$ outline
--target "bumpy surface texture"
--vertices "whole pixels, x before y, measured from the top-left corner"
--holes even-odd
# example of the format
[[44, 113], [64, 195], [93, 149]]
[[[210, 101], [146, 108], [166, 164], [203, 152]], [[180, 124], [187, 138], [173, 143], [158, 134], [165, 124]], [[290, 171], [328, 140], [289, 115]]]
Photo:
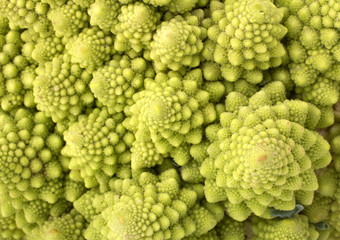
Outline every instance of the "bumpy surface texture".
[[0, 240], [340, 240], [340, 0], [0, 0]]
[[228, 199], [226, 205], [228, 214], [239, 221], [245, 220], [252, 212], [259, 216], [268, 217], [268, 206], [281, 210], [292, 210], [295, 206], [295, 201], [307, 205], [311, 204], [313, 199], [313, 191], [318, 189], [317, 179], [313, 170], [327, 166], [331, 160], [328, 142], [316, 133], [312, 131], [319, 119], [320, 113], [318, 109], [312, 105], [301, 101], [284, 100], [284, 88], [280, 82], [273, 82], [249, 98], [239, 93], [233, 92], [229, 94], [226, 100], [226, 112], [222, 113], [220, 117], [221, 128], [216, 135], [216, 141], [208, 147], [209, 156], [201, 166], [201, 174], [207, 178], [205, 191], [208, 202], [216, 202]]

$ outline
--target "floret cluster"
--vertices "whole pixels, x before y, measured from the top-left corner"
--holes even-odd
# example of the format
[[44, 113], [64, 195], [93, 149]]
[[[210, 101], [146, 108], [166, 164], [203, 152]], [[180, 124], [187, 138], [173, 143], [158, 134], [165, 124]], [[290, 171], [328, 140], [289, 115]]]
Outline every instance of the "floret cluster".
[[340, 240], [340, 0], [0, 0], [0, 240], [290, 240]]

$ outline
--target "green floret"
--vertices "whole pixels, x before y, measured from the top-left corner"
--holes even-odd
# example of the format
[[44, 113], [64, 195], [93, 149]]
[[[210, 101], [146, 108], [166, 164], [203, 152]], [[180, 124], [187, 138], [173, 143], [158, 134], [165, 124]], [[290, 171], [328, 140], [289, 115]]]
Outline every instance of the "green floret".
[[33, 83], [33, 92], [38, 109], [44, 112], [49, 116], [51, 116], [54, 122], [58, 122], [64, 120], [75, 120], [82, 112], [86, 106], [90, 106], [93, 102], [94, 98], [88, 86], [89, 81], [91, 80], [92, 76], [88, 71], [80, 68], [79, 64], [71, 63], [71, 57], [67, 54], [56, 56], [51, 62], [46, 62], [42, 67], [37, 70], [38, 74]]
[[73, 2], [80, 6], [84, 6], [82, 7], [86, 8], [90, 7], [91, 4], [95, 2], [95, 0], [72, 0]]
[[149, 4], [153, 5], [157, 7], [159, 6], [163, 6], [170, 3], [172, 0], [143, 0], [143, 2]]
[[[333, 156], [333, 160], [335, 165], [335, 168], [337, 172], [340, 172], [340, 119], [336, 117], [336, 123], [328, 129], [328, 134], [327, 138], [329, 142], [331, 145], [331, 151]], [[335, 109], [334, 111], [335, 113], [339, 113], [338, 109], [339, 102], [335, 105]], [[336, 114], [339, 118], [338, 114]]]
[[[336, 125], [340, 123], [340, 100], [333, 106], [334, 112], [334, 117], [335, 123], [337, 123]], [[337, 129], [339, 128], [337, 127], [336, 127]], [[339, 131], [338, 129], [337, 131]]]
[[17, 1], [5, 0], [0, 2], [0, 9], [1, 15], [8, 18], [12, 26], [23, 28], [28, 28], [37, 33], [39, 33], [40, 37], [44, 38], [53, 34], [53, 29], [51, 24], [48, 20], [46, 16], [48, 9], [48, 5], [38, 0], [25, 1]]
[[313, 0], [307, 5], [300, 1], [277, 1], [278, 5], [286, 7], [290, 10], [290, 14], [284, 24], [288, 29], [288, 41], [287, 46], [289, 55], [292, 61], [288, 66], [292, 75], [292, 79], [297, 86], [304, 87], [320, 80], [316, 79], [319, 74], [323, 74], [332, 80], [339, 81], [339, 68], [340, 64], [339, 57], [339, 43], [340, 34], [339, 30], [340, 26], [338, 19], [340, 12], [340, 4], [336, 1]]
[[245, 220], [252, 212], [256, 215], [268, 218], [268, 207], [286, 211], [294, 209], [296, 201], [305, 205], [311, 205], [314, 193], [318, 189], [318, 184], [314, 169], [322, 168], [330, 164], [329, 144], [319, 135], [313, 131], [320, 117], [320, 111], [314, 106], [301, 101], [293, 100], [282, 101], [285, 91], [283, 85], [279, 82], [273, 82], [249, 98], [239, 93], [231, 93], [227, 96], [226, 105], [227, 112], [221, 113], [220, 118], [221, 129], [217, 133], [217, 139], [214, 139], [208, 149], [209, 157], [203, 163], [200, 170], [202, 175], [206, 178], [205, 194], [208, 202], [216, 202], [226, 200], [227, 211], [230, 216], [239, 221]]
[[338, 185], [338, 178], [337, 173], [335, 168], [334, 170], [334, 165], [332, 164], [326, 168], [320, 169], [317, 171], [317, 175], [319, 187], [318, 191], [322, 196], [333, 197], [337, 189]]
[[90, 15], [90, 24], [93, 26], [97, 25], [97, 26], [103, 30], [108, 31], [112, 31], [110, 32], [116, 33], [115, 27], [118, 23], [118, 19], [117, 18], [120, 12], [121, 4], [115, 0], [96, 0], [90, 7], [88, 10], [88, 14]]
[[[213, 122], [216, 118], [216, 111], [212, 103], [209, 103], [209, 93], [201, 89], [202, 79], [202, 73], [198, 68], [188, 73], [183, 77], [177, 74], [168, 74], [160, 73], [156, 75], [155, 80], [149, 80], [146, 84], [145, 90], [139, 92], [134, 95], [135, 104], [130, 108], [132, 117], [125, 120], [125, 125], [135, 133], [136, 139], [132, 151], [133, 152], [136, 145], [143, 153], [139, 153], [138, 156], [148, 156], [153, 155], [153, 150], [157, 154], [166, 154], [170, 153], [176, 163], [181, 166], [185, 165], [190, 159], [189, 148], [189, 144], [199, 144], [202, 139], [203, 130], [202, 125]], [[137, 166], [141, 167], [144, 165], [138, 166], [144, 161], [138, 160], [139, 164], [135, 166], [135, 155], [132, 153], [132, 167]], [[160, 160], [156, 157], [154, 163], [147, 161], [146, 165], [149, 166], [155, 165]], [[152, 144], [147, 147], [141, 147], [151, 140]]]
[[336, 154], [340, 154], [340, 135], [337, 136], [333, 139], [331, 143], [331, 147], [332, 151]]
[[132, 105], [134, 104], [133, 95], [137, 92], [143, 89], [144, 81], [145, 77], [153, 77], [154, 75], [152, 67], [142, 58], [138, 58], [132, 59], [125, 55], [121, 56], [116, 54], [111, 61], [107, 63], [102, 67], [96, 70], [93, 74], [93, 78], [90, 83], [90, 88], [94, 95], [104, 106], [108, 107], [109, 113], [115, 113], [125, 111]]
[[239, 222], [227, 216], [225, 216], [217, 225], [215, 229], [217, 233], [221, 240], [244, 240], [245, 238], [245, 226], [243, 222]]
[[[327, 188], [324, 189], [329, 190], [325, 193], [333, 193], [332, 198], [333, 201], [331, 205], [331, 211], [329, 221], [328, 221], [331, 227], [331, 237], [328, 239], [334, 240], [340, 237], [340, 220], [339, 216], [340, 210], [340, 190], [339, 186], [340, 174], [339, 176], [340, 168], [340, 153], [338, 145], [339, 141], [340, 131], [339, 119], [337, 119], [337, 122], [326, 131], [326, 136], [331, 145], [331, 149], [333, 160], [333, 164], [326, 170], [324, 172], [323, 180], [324, 184]], [[335, 107], [335, 112], [338, 112], [338, 103]]]
[[163, 154], [154, 149], [156, 149], [156, 145], [152, 142], [151, 138], [147, 132], [143, 134], [141, 133], [135, 136], [138, 137], [138, 141], [133, 142], [133, 144], [131, 150], [132, 158], [131, 165], [132, 169], [138, 169], [149, 168], [153, 167], [157, 165], [162, 165], [163, 161], [167, 155], [168, 154]]
[[334, 122], [335, 119], [333, 107], [330, 105], [326, 106], [318, 106], [319, 110], [321, 111], [321, 115], [320, 120], [317, 126], [319, 128], [325, 128], [330, 126], [335, 123]]
[[278, 81], [282, 82], [285, 87], [287, 94], [289, 97], [289, 93], [294, 89], [295, 85], [291, 78], [291, 75], [287, 66], [280, 66], [280, 67], [269, 69], [269, 71], [265, 72], [264, 71], [264, 75], [265, 83], [276, 81]]
[[99, 195], [100, 195], [100, 193], [99, 189], [95, 188], [92, 188], [84, 193], [83, 195], [74, 202], [74, 208], [80, 213], [81, 213], [88, 222], [92, 222], [93, 218], [100, 214], [100, 212], [93, 204], [89, 204], [89, 202], [92, 202], [95, 197]]
[[233, 85], [232, 91], [240, 93], [248, 97], [249, 97], [255, 94], [255, 93], [259, 91], [259, 87], [258, 85], [252, 84], [243, 79], [241, 79], [232, 83]]
[[33, 99], [32, 88], [32, 80], [28, 79], [26, 73], [35, 68], [35, 63], [28, 57], [22, 55], [24, 41], [21, 40], [21, 32], [17, 30], [9, 30], [8, 27], [7, 22], [4, 22], [4, 32], [0, 37], [3, 41], [0, 45], [1, 52], [0, 53], [0, 67], [2, 71], [0, 74], [0, 99], [1, 109], [5, 111], [9, 111], [18, 107], [25, 106], [30, 108], [35, 106]]
[[57, 56], [63, 52], [64, 50], [64, 46], [60, 37], [52, 36], [51, 37], [39, 39], [34, 45], [35, 45], [34, 49], [31, 53], [31, 55], [32, 59], [33, 59], [40, 64], [43, 64], [47, 62], [52, 60], [55, 56]]
[[239, 222], [234, 220], [227, 216], [223, 216], [225, 217], [216, 225], [217, 226], [207, 233], [200, 236], [199, 237], [191, 236], [183, 238], [183, 240], [244, 240], [245, 238], [245, 227], [243, 222]]
[[302, 213], [303, 214], [308, 217], [309, 222], [313, 223], [328, 222], [330, 218], [330, 215], [331, 205], [333, 201], [332, 198], [324, 196], [318, 193], [316, 193], [312, 204], [308, 206], [306, 206]]
[[299, 240], [303, 239], [308, 240], [317, 240], [320, 234], [315, 230], [314, 226], [309, 224], [307, 216], [301, 215], [297, 215], [290, 219], [267, 220], [261, 219], [256, 217], [252, 218], [252, 225], [251, 230], [252, 228], [253, 235], [252, 239], [257, 240], [273, 240], [277, 239], [284, 240]]
[[84, 233], [84, 237], [88, 240], [95, 240], [99, 239], [104, 240], [110, 240], [106, 237], [106, 233], [110, 230], [107, 225], [107, 221], [102, 217], [101, 213], [107, 208], [114, 205], [119, 199], [121, 194], [122, 194], [121, 189], [122, 185], [122, 179], [111, 179], [112, 187], [109, 191], [105, 192], [101, 192], [96, 188], [91, 189], [81, 196], [74, 204], [75, 209], [82, 214], [83, 217], [90, 223], [85, 232]]
[[340, 240], [340, 0], [0, 0], [0, 240], [290, 240]]
[[171, 0], [168, 4], [164, 5], [164, 9], [174, 13], [182, 14], [186, 12], [190, 11], [195, 8], [195, 7], [198, 2], [198, 0]]
[[[2, 184], [6, 184], [7, 189], [11, 195], [18, 197], [22, 196], [28, 200], [39, 198], [52, 203], [56, 202], [61, 196], [59, 190], [62, 191], [62, 187], [54, 183], [62, 183], [61, 178], [63, 175], [61, 166], [59, 162], [60, 151], [64, 144], [61, 136], [53, 133], [53, 126], [52, 121], [41, 112], [37, 113], [33, 113], [25, 109], [19, 109], [11, 114], [11, 116], [3, 113], [0, 116], [2, 123], [0, 127], [1, 163], [0, 177]], [[44, 194], [48, 188], [48, 194]]]
[[[338, 184], [338, 187], [334, 196], [332, 205], [331, 206], [331, 212], [329, 220], [329, 224], [330, 224], [332, 228], [338, 232], [340, 232], [340, 211], [340, 189]], [[338, 175], [338, 182], [339, 180], [339, 173]], [[339, 233], [338, 234], [339, 236]]]
[[[181, 168], [181, 175], [182, 179], [186, 182], [195, 183], [199, 183], [204, 182], [204, 178], [200, 173], [199, 169], [204, 160], [208, 157], [207, 149], [209, 145], [209, 143], [207, 140], [203, 140], [200, 144], [196, 144], [190, 147], [190, 155], [192, 158], [189, 162], [182, 167]], [[212, 132], [215, 130], [213, 126], [215, 125], [209, 125], [212, 126], [210, 129]], [[207, 130], [210, 127], [207, 127], [205, 135], [208, 136], [209, 134]]]
[[42, 3], [46, 3], [53, 9], [61, 6], [65, 4], [66, 1], [67, 3], [67, 0], [41, 0]]
[[48, 12], [48, 18], [51, 22], [54, 30], [57, 36], [61, 36], [70, 37], [79, 33], [82, 29], [87, 27], [88, 23], [89, 17], [85, 9], [82, 9], [81, 5], [78, 5], [71, 1], [66, 2], [68, 3], [53, 9]]
[[118, 51], [123, 51], [128, 50], [129, 47], [133, 49], [134, 51], [139, 52], [150, 47], [149, 46], [160, 19], [161, 15], [154, 6], [150, 6], [139, 2], [135, 2], [137, 3], [127, 5], [123, 5], [120, 10], [121, 11], [117, 18], [118, 22], [114, 27], [116, 35], [115, 42], [115, 49]]
[[23, 208], [24, 216], [25, 220], [29, 223], [37, 223], [41, 224], [48, 219], [52, 206], [53, 205], [39, 199], [35, 200], [32, 200], [28, 202], [25, 203]]
[[15, 215], [7, 216], [5, 217], [0, 215], [0, 239], [7, 240], [18, 240], [23, 239], [24, 235], [25, 235], [23, 231], [17, 227], [17, 226], [15, 218], [16, 217]]
[[216, 232], [215, 229], [213, 229], [207, 233], [202, 235], [199, 237], [191, 236], [183, 238], [183, 240], [215, 240], [219, 239], [219, 237]]
[[102, 31], [97, 27], [83, 29], [81, 33], [75, 36], [66, 44], [66, 48], [71, 56], [71, 60], [73, 63], [77, 63], [83, 68], [85, 68], [90, 71], [94, 71], [97, 67], [101, 66], [104, 62], [109, 60], [112, 53], [113, 53], [113, 49], [112, 45], [113, 41], [111, 36], [107, 33]]
[[279, 66], [282, 62], [286, 52], [280, 41], [287, 33], [287, 29], [280, 23], [283, 17], [283, 11], [277, 8], [273, 3], [268, 0], [257, 0], [255, 1], [243, 0], [238, 2], [225, 3], [225, 7], [221, 6], [216, 9], [212, 6], [211, 13], [214, 24], [208, 30], [208, 36], [216, 44], [214, 52], [214, 61], [220, 64], [223, 77], [227, 80], [233, 82], [240, 78], [245, 78], [248, 82], [256, 84], [262, 81], [263, 76], [261, 71], [273, 67]]
[[64, 133], [64, 137], [66, 144], [62, 154], [71, 158], [69, 165], [70, 171], [70, 177], [79, 176], [84, 181], [87, 188], [91, 188], [100, 185], [104, 186], [108, 184], [108, 179], [112, 177], [115, 173], [121, 174], [122, 171], [129, 173], [130, 161], [130, 153], [129, 148], [134, 140], [134, 136], [125, 129], [120, 122], [120, 118], [116, 119], [110, 116], [107, 109], [96, 109], [88, 116], [80, 116], [77, 122], [70, 126], [70, 128]]
[[196, 0], [143, 0], [144, 3], [150, 4], [156, 7], [162, 7], [162, 10], [165, 11], [169, 11], [173, 13], [175, 13], [182, 14], [187, 12], [190, 11], [195, 8], [196, 4], [200, 1]]
[[[112, 184], [115, 186], [111, 191], [120, 194], [120, 198], [115, 201], [104, 210], [95, 220], [91, 221], [91, 226], [85, 231], [85, 236], [89, 236], [88, 229], [93, 237], [95, 229], [109, 239], [123, 240], [127, 237], [135, 239], [181, 239], [190, 235], [198, 237], [206, 233], [217, 225], [216, 224], [223, 218], [223, 208], [218, 204], [210, 204], [203, 200], [201, 193], [202, 185], [181, 186], [179, 176], [175, 169], [169, 169], [157, 176], [150, 173], [145, 172], [141, 174], [138, 181], [130, 180], [132, 179], [117, 180]], [[145, 178], [154, 180], [155, 181], [143, 182]], [[87, 238], [91, 240], [95, 238]]]
[[69, 176], [66, 176], [64, 184], [64, 195], [66, 200], [70, 202], [75, 202], [85, 191], [85, 187], [83, 183], [81, 182], [76, 181], [72, 180]]
[[49, 219], [41, 226], [33, 231], [32, 237], [36, 240], [86, 240], [83, 236], [83, 232], [86, 228], [87, 224], [83, 216], [79, 214], [76, 210], [72, 209], [69, 213], [66, 213], [59, 217], [53, 217]]
[[151, 49], [150, 56], [154, 63], [155, 69], [164, 70], [167, 68], [177, 71], [183, 67], [189, 67], [193, 68], [198, 66], [200, 63], [200, 58], [199, 54], [203, 48], [202, 38], [203, 40], [205, 33], [203, 28], [198, 27], [198, 20], [196, 16], [192, 16], [187, 19], [177, 15], [176, 17], [166, 22], [162, 22], [156, 32], [150, 45]]
[[9, 24], [8, 26], [9, 22], [8, 20], [5, 16], [1, 16], [0, 19], [0, 34], [3, 35], [7, 34], [9, 30]]

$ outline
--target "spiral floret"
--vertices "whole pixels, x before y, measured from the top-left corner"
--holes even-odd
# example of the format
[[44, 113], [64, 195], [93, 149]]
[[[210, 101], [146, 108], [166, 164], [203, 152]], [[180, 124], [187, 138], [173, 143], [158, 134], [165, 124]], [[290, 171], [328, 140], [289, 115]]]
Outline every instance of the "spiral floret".
[[[96, 229], [109, 239], [123, 240], [127, 237], [137, 239], [181, 239], [190, 235], [198, 237], [206, 233], [214, 227], [223, 217], [223, 208], [218, 204], [210, 204], [201, 199], [201, 195], [189, 186], [185, 187], [180, 185], [179, 176], [175, 169], [169, 169], [158, 176], [148, 173], [142, 173], [139, 178], [138, 182], [130, 179], [123, 180], [120, 184], [114, 184], [121, 188], [111, 190], [122, 194], [120, 198], [112, 205], [107, 207], [94, 221], [92, 221], [89, 228]], [[143, 179], [155, 179], [144, 184]], [[96, 224], [97, 219], [106, 224]], [[199, 189], [203, 186], [197, 185], [195, 189]]]
[[53, 9], [48, 12], [48, 18], [51, 22], [56, 35], [61, 36], [70, 37], [79, 33], [82, 29], [87, 27], [88, 23], [89, 17], [85, 9], [71, 1], [66, 2], [68, 3]]
[[219, 239], [232, 240], [243, 240], [245, 237], [245, 225], [243, 222], [239, 222], [233, 219], [228, 216], [225, 216], [217, 225], [215, 229], [216, 229], [217, 235], [221, 238]]
[[95, 0], [72, 0], [73, 2], [80, 6], [82, 6], [88, 8], [89, 8], [91, 4], [95, 2]]
[[144, 3], [152, 5], [157, 7], [159, 6], [163, 6], [171, 2], [173, 0], [143, 0]]
[[197, 4], [198, 0], [171, 0], [169, 3], [164, 6], [164, 9], [174, 13], [181, 14], [183, 14], [190, 11], [195, 8], [196, 4]]
[[288, 219], [280, 219], [266, 220], [254, 217], [252, 220], [252, 230], [254, 235], [252, 239], [257, 240], [272, 240], [276, 239], [289, 240], [298, 240], [302, 239], [311, 240], [315, 240], [319, 238], [319, 234], [316, 230], [313, 225], [309, 224], [307, 216], [302, 215], [297, 215], [292, 218]]
[[187, 237], [183, 238], [183, 240], [244, 240], [245, 238], [245, 227], [243, 222], [239, 222], [227, 216], [223, 216], [225, 217], [216, 225], [217, 226], [205, 234], [204, 234], [200, 236], [193, 236], [191, 235]]
[[294, 209], [296, 202], [309, 206], [313, 201], [314, 191], [318, 189], [318, 184], [314, 169], [324, 168], [332, 161], [329, 151], [330, 145], [320, 135], [313, 131], [320, 118], [320, 111], [314, 106], [305, 102], [294, 100], [273, 99], [280, 91], [284, 94], [285, 90], [281, 82], [273, 82], [272, 85], [258, 92], [248, 99], [243, 95], [233, 92], [227, 96], [226, 105], [227, 112], [221, 114], [220, 119], [221, 129], [217, 132], [218, 140], [209, 145], [208, 152], [210, 156], [201, 166], [201, 174], [206, 177], [205, 195], [209, 202], [226, 201], [227, 211], [230, 216], [239, 221], [243, 221], [252, 213], [258, 216], [269, 218], [269, 208], [286, 211]]
[[334, 105], [338, 101], [340, 94], [340, 83], [326, 78], [320, 77], [319, 77], [317, 81], [314, 83], [306, 87], [298, 87], [294, 90], [303, 101], [309, 102], [318, 106], [330, 106]]
[[340, 81], [339, 73], [340, 63], [339, 55], [340, 23], [338, 20], [340, 15], [340, 3], [332, 0], [330, 1], [315, 0], [308, 4], [295, 4], [289, 1], [278, 1], [278, 5], [289, 8], [290, 14], [284, 23], [288, 30], [288, 52], [292, 62], [288, 65], [292, 75], [292, 79], [298, 87], [305, 87], [317, 81], [323, 82], [316, 77], [321, 74], [334, 81]]
[[331, 197], [327, 197], [322, 195], [318, 193], [316, 193], [312, 204], [308, 206], [306, 206], [302, 213], [303, 214], [308, 217], [308, 220], [312, 223], [328, 222], [330, 218], [330, 214], [331, 206], [333, 201]]
[[[334, 232], [334, 235], [339, 236], [340, 236], [340, 219], [339, 215], [340, 211], [340, 195], [339, 184], [338, 187], [335, 193], [331, 207], [330, 217], [328, 220]], [[338, 182], [340, 177], [338, 172]]]
[[[234, 2], [226, 5], [222, 17], [215, 20], [216, 23], [208, 29], [208, 37], [216, 43], [214, 55], [214, 60], [221, 65], [222, 76], [227, 80], [233, 82], [240, 78], [244, 78], [251, 83], [258, 83], [263, 80], [262, 71], [272, 67], [276, 67], [281, 64], [286, 52], [280, 41], [287, 33], [287, 29], [280, 23], [284, 15], [282, 10], [277, 8], [270, 0], [257, 0], [253, 1], [245, 0]], [[218, 16], [220, 10], [216, 10]], [[214, 17], [215, 11], [211, 11]]]
[[34, 50], [32, 51], [31, 55], [32, 59], [33, 59], [40, 64], [44, 64], [46, 62], [50, 61], [55, 57], [61, 54], [64, 50], [64, 46], [60, 37], [52, 36], [51, 37], [39, 39], [35, 44]]
[[98, 196], [101, 194], [98, 188], [91, 188], [91, 189], [87, 191], [77, 199], [74, 203], [74, 208], [87, 220], [85, 221], [91, 222], [94, 218], [96, 216], [100, 214], [100, 211], [94, 206], [96, 205], [88, 204], [88, 202], [92, 201]]
[[115, 55], [112, 60], [102, 67], [97, 70], [93, 73], [93, 78], [90, 83], [90, 88], [94, 95], [103, 105], [107, 107], [110, 113], [114, 113], [121, 112], [134, 104], [133, 97], [134, 94], [142, 89], [144, 84], [144, 78], [153, 76], [153, 71], [151, 66], [142, 58], [138, 58], [132, 59], [125, 55]]
[[154, 6], [150, 6], [139, 2], [135, 2], [137, 3], [127, 5], [123, 5], [120, 10], [121, 12], [118, 16], [118, 24], [114, 26], [117, 34], [115, 41], [115, 49], [118, 51], [122, 51], [127, 50], [126, 47], [127, 46], [131, 47], [134, 51], [139, 52], [149, 47], [151, 41], [160, 19], [161, 15]]
[[[1, 183], [6, 185], [7, 190], [11, 196], [22, 197], [28, 200], [39, 199], [52, 203], [56, 202], [61, 196], [60, 191], [63, 187], [58, 184], [62, 184], [62, 167], [60, 162], [60, 151], [64, 143], [60, 135], [53, 133], [53, 124], [50, 118], [46, 117], [43, 112], [33, 113], [25, 109], [19, 109], [11, 113], [14, 115], [1, 114], [0, 138], [1, 154], [0, 175]], [[47, 189], [48, 194], [45, 194]]]
[[6, 240], [19, 240], [23, 238], [25, 234], [24, 233], [22, 230], [17, 227], [15, 216], [14, 214], [10, 216], [2, 216], [0, 213], [0, 238]]
[[40, 22], [44, 22], [44, 24], [49, 24], [43, 19], [46, 19], [46, 15], [48, 10], [48, 5], [37, 0], [27, 1], [19, 1], [3, 0], [0, 4], [0, 11], [2, 15], [8, 18], [10, 22], [15, 23], [13, 24], [22, 28], [27, 28]]
[[112, 33], [116, 33], [115, 28], [116, 24], [118, 23], [118, 19], [117, 18], [120, 12], [121, 4], [115, 0], [96, 0], [90, 7], [88, 10], [88, 14], [90, 15], [90, 24], [93, 26], [97, 25], [99, 28], [105, 31], [111, 31]]
[[55, 57], [51, 62], [45, 63], [43, 69], [42, 67], [33, 83], [33, 92], [38, 109], [46, 113], [46, 115], [51, 116], [54, 122], [65, 120], [75, 120], [79, 114], [81, 114], [85, 107], [90, 105], [93, 102], [94, 98], [88, 86], [89, 81], [91, 80], [92, 76], [87, 70], [80, 68], [79, 64], [73, 63], [72, 64], [70, 55], [66, 54]]
[[76, 210], [72, 209], [69, 213], [65, 213], [58, 217], [52, 217], [47, 220], [43, 225], [33, 231], [33, 235], [34, 239], [39, 240], [47, 239], [50, 240], [86, 240], [83, 236], [83, 232], [86, 228], [87, 224], [83, 216], [79, 214]]
[[41, 0], [42, 3], [45, 3], [49, 5], [52, 9], [57, 8], [65, 4], [66, 1], [67, 3], [67, 0]]
[[0, 34], [3, 35], [7, 34], [8, 30], [9, 32], [9, 27], [8, 23], [9, 23], [8, 19], [4, 16], [0, 17]]
[[197, 67], [200, 63], [200, 58], [199, 54], [203, 48], [202, 40], [204, 35], [204, 32], [202, 28], [198, 27], [198, 21], [195, 16], [191, 16], [196, 20], [188, 21], [177, 15], [176, 17], [167, 22], [162, 22], [162, 23], [156, 32], [151, 43], [151, 49], [150, 56], [153, 61], [156, 68], [162, 70], [168, 68], [174, 70], [178, 70], [184, 67]]
[[[154, 81], [149, 81], [146, 85], [146, 89], [134, 95], [135, 104], [131, 108], [132, 117], [125, 120], [125, 124], [136, 134], [136, 141], [147, 141], [150, 137], [153, 143], [142, 147], [145, 143], [136, 143], [145, 154], [140, 154], [145, 157], [155, 154], [166, 154], [170, 153], [176, 163], [182, 166], [188, 162], [190, 157], [189, 152], [189, 144], [197, 144], [201, 142], [203, 131], [202, 125], [213, 122], [216, 118], [216, 112], [212, 103], [209, 103], [209, 93], [201, 89], [202, 72], [199, 70], [193, 70], [183, 77], [167, 75], [163, 73], [157, 74]], [[134, 165], [134, 155], [132, 155], [132, 165]]]
[[62, 150], [63, 154], [71, 158], [69, 165], [70, 171], [70, 177], [75, 176], [80, 176], [87, 188], [91, 188], [100, 184], [105, 185], [108, 181], [116, 172], [125, 171], [129, 172], [130, 154], [129, 147], [134, 139], [133, 135], [126, 130], [119, 121], [119, 119], [115, 119], [109, 115], [107, 109], [96, 109], [88, 116], [80, 117], [77, 122], [70, 126], [70, 127], [64, 134], [64, 138], [66, 142], [65, 148]]
[[103, 62], [108, 61], [113, 51], [112, 45], [113, 41], [111, 37], [108, 33], [102, 31], [97, 27], [93, 27], [84, 29], [79, 35], [77, 35], [67, 43], [66, 47], [68, 52], [71, 56], [72, 63], [79, 63], [80, 67], [85, 68], [91, 72], [95, 70], [99, 66], [103, 65]]

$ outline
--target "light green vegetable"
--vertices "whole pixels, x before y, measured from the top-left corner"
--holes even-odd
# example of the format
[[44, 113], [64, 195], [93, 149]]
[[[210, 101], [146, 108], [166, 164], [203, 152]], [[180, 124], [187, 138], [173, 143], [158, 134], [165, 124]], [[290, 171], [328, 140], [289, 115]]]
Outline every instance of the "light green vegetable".
[[262, 240], [336, 240], [340, 239], [340, 35], [340, 0], [0, 0], [0, 240]]

